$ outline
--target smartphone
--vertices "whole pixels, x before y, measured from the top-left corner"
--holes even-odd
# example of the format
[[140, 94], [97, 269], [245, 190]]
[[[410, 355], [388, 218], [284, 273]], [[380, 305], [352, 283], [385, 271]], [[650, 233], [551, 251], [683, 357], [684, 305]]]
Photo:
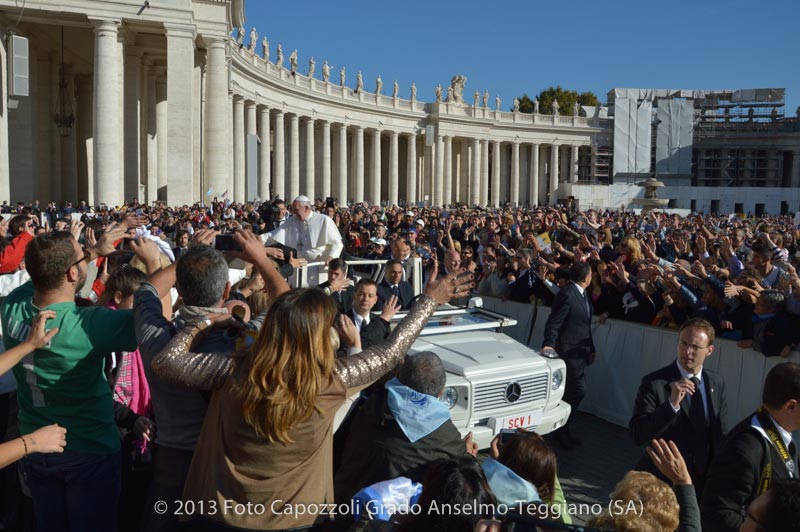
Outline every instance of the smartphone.
[[500, 430], [500, 444], [503, 445], [507, 444], [517, 433], [517, 429], [504, 429], [506, 428]]
[[143, 209], [140, 208], [136, 209], [135, 213], [137, 216], [141, 216], [142, 214], [142, 210]]
[[233, 234], [220, 234], [215, 237], [214, 246], [215, 249], [223, 252], [228, 251], [241, 251], [242, 249], [239, 244], [234, 238]]

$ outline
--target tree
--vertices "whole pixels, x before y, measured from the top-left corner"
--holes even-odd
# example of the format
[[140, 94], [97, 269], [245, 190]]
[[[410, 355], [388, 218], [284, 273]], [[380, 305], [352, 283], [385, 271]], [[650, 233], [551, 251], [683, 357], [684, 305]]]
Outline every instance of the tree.
[[[553, 101], [557, 99], [559, 106], [559, 115], [570, 116], [576, 100], [579, 105], [594, 106], [598, 103], [598, 97], [591, 92], [584, 92], [579, 94], [577, 91], [565, 90], [558, 86], [556, 87], [550, 87], [540, 92], [537, 96], [539, 103], [539, 112], [543, 114], [551, 114]], [[527, 113], [532, 113], [534, 108], [534, 103], [527, 94], [523, 94], [519, 97], [520, 103], [520, 112]], [[585, 115], [581, 109], [581, 116]]]

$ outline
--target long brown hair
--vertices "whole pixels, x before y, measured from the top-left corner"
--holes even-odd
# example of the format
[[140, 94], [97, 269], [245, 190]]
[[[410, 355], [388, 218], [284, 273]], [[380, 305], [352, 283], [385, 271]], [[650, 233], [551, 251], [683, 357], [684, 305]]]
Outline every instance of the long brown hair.
[[508, 443], [504, 444], [501, 450], [498, 461], [526, 480], [533, 484], [542, 500], [548, 503], [552, 503], [555, 495], [555, 480], [557, 472], [557, 464], [556, 455], [541, 436], [534, 432], [530, 432], [519, 428], [517, 433]]
[[300, 423], [309, 419], [317, 408], [317, 399], [333, 377], [334, 353], [329, 332], [337, 313], [334, 300], [317, 289], [298, 289], [287, 292], [274, 301], [268, 312], [264, 324], [245, 363], [239, 365], [235, 375], [235, 393], [241, 401], [245, 421], [261, 436], [271, 442], [293, 443], [288, 433]]

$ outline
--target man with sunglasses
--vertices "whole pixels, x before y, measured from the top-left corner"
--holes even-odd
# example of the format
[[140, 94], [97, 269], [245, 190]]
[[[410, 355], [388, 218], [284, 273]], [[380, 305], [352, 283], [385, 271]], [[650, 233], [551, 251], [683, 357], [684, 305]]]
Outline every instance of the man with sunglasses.
[[12, 292], [2, 306], [2, 322], [5, 348], [9, 349], [24, 341], [28, 336], [32, 319], [41, 310], [55, 310], [56, 318], [47, 322], [46, 329], [58, 328], [60, 332], [47, 347], [35, 351], [13, 369], [18, 391], [20, 433], [25, 434], [55, 423], [67, 428], [67, 444], [64, 453], [45, 456], [37, 453], [28, 455], [20, 462], [34, 501], [37, 527], [43, 530], [116, 530], [117, 510], [121, 486], [120, 482], [121, 464], [119, 436], [115, 424], [111, 392], [103, 372], [105, 355], [113, 351], [133, 351], [137, 345], [133, 324], [133, 313], [99, 307], [77, 307], [75, 300], [76, 293], [86, 281], [88, 260], [113, 251], [112, 242], [123, 235], [123, 228], [108, 229], [93, 250], [84, 250], [69, 232], [52, 232], [39, 235], [28, 244], [25, 253], [26, 266], [32, 280]]

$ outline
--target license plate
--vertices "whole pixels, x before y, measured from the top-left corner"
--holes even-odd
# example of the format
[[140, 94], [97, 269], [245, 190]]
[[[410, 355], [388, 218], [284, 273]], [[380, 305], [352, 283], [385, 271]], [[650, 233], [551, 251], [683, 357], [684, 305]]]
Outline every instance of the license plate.
[[543, 409], [538, 409], [532, 411], [496, 419], [495, 424], [495, 433], [498, 433], [502, 429], [510, 429], [527, 428], [539, 425], [543, 418]]

